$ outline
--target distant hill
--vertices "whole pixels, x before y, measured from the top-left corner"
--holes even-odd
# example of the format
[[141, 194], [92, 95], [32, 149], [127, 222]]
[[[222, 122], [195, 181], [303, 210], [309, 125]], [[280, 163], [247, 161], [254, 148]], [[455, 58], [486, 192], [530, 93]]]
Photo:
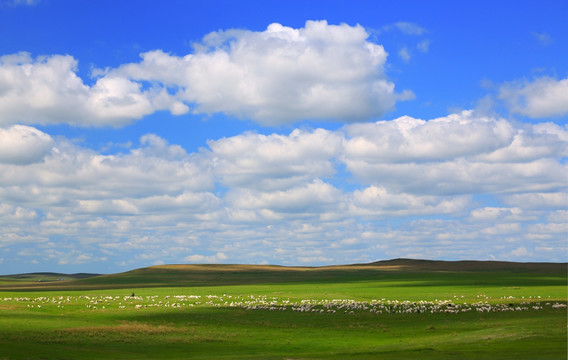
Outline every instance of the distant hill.
[[532, 262], [516, 262], [494, 261], [476, 261], [472, 260], [456, 261], [426, 260], [399, 258], [397, 259], [379, 261], [360, 265], [358, 266], [387, 267], [393, 266], [401, 270], [405, 269], [417, 271], [497, 271], [530, 271], [543, 272], [554, 271], [568, 271], [568, 263]]
[[26, 280], [40, 280], [42, 279], [47, 281], [61, 279], [82, 279], [96, 276], [100, 276], [102, 274], [83, 273], [67, 274], [63, 273], [47, 272], [36, 272], [32, 273], [17, 274], [7, 275], [0, 275], [1, 279]]
[[50, 272], [36, 272], [34, 273], [15, 274], [7, 275], [0, 275], [0, 288], [10, 286], [16, 286], [34, 283], [63, 282], [67, 281], [84, 279], [97, 276], [100, 276], [100, 274], [83, 273], [69, 274]]
[[407, 259], [393, 259], [362, 264], [342, 265], [315, 267], [293, 267], [270, 265], [206, 264], [198, 265], [163, 265], [141, 268], [121, 273], [104, 275], [86, 274], [35, 273], [0, 276], [0, 290], [76, 290], [124, 288], [213, 286], [287, 283], [334, 282], [346, 282], [394, 278], [399, 274], [418, 273], [422, 275], [431, 272], [466, 273], [476, 273], [485, 274], [492, 272], [551, 274], [567, 274], [568, 263], [527, 263], [492, 261], [442, 261]]

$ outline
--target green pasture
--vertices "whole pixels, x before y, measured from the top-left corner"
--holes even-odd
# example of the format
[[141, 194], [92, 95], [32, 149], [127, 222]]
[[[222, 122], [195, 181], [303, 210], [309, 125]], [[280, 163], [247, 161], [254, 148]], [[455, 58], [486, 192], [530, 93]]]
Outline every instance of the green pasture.
[[[48, 283], [29, 280], [7, 281], [0, 285], [0, 359], [369, 359], [567, 359], [567, 277], [564, 265], [555, 270], [524, 269], [481, 271], [435, 271], [368, 268], [304, 269], [300, 271], [265, 268], [210, 268], [204, 269], [152, 268], [116, 275]], [[487, 311], [396, 313], [398, 304], [442, 303], [444, 309], [466, 308], [472, 304], [505, 311]], [[366, 304], [367, 308], [326, 308], [323, 304], [339, 300], [354, 304]], [[371, 312], [368, 308], [378, 303], [393, 311]], [[269, 304], [253, 311], [242, 304]], [[310, 301], [313, 305], [309, 312], [296, 311]]]

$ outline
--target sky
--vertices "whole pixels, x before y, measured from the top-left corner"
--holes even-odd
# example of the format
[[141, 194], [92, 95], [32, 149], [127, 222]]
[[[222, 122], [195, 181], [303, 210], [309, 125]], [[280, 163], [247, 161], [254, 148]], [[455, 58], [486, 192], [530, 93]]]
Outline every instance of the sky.
[[538, 262], [566, 262], [568, 257], [568, 34], [566, 1], [296, 1], [0, 0], [0, 274], [42, 271], [116, 273], [150, 265], [201, 263], [271, 264], [291, 266], [313, 266], [360, 263], [396, 258]]

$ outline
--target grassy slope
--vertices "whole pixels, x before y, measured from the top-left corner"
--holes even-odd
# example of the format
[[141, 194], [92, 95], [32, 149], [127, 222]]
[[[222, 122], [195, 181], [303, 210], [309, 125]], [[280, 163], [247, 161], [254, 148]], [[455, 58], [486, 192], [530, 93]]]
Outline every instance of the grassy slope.
[[100, 274], [79, 273], [75, 274], [68, 274], [48, 272], [40, 272], [36, 273], [31, 273], [7, 275], [0, 275], [0, 286], [29, 286], [30, 283], [55, 282], [68, 281], [72, 280], [85, 279], [91, 277], [100, 276]]
[[[450, 359], [566, 359], [566, 309], [502, 313], [427, 314], [373, 314], [366, 312], [351, 314], [318, 314], [287, 311], [249, 311], [232, 308], [198, 307], [181, 309], [157, 308], [138, 310], [120, 310], [112, 306], [104, 310], [87, 310], [84, 303], [60, 309], [54, 306], [32, 309], [16, 302], [0, 302], [0, 359], [69, 358], [95, 359], [110, 358], [154, 359], [159, 358], [232, 359]], [[480, 293], [495, 302], [541, 301], [567, 301], [566, 264], [459, 263], [398, 260], [373, 264], [319, 268], [292, 268], [261, 266], [215, 265], [184, 265], [151, 267], [113, 275], [63, 282], [25, 284], [29, 289], [4, 285], [0, 297], [52, 297], [64, 295], [123, 296], [135, 291], [139, 297], [181, 294], [274, 296], [299, 301], [303, 299], [344, 299], [367, 300], [383, 298], [405, 300], [453, 299], [470, 302], [478, 301]]]
[[[557, 275], [566, 275], [567, 263], [524, 263], [481, 261], [460, 261], [454, 262], [398, 259], [367, 264], [319, 267], [288, 267], [264, 265], [162, 265], [138, 269], [122, 273], [80, 278], [67, 281], [48, 282], [22, 281], [6, 283], [0, 282], [0, 290], [47, 290], [68, 289], [83, 290], [96, 289], [158, 287], [216, 286], [291, 283], [325, 283], [373, 281], [382, 280], [387, 281], [391, 280], [396, 282], [398, 277], [407, 277], [410, 273], [419, 281], [424, 281], [433, 285], [436, 281], [443, 286], [497, 284], [504, 281], [503, 285], [516, 286], [515, 274], [532, 274], [536, 277], [532, 280], [523, 277], [523, 282], [528, 280], [537, 282], [558, 281]], [[441, 274], [433, 280], [429, 273]], [[460, 277], [454, 276], [458, 272]]]

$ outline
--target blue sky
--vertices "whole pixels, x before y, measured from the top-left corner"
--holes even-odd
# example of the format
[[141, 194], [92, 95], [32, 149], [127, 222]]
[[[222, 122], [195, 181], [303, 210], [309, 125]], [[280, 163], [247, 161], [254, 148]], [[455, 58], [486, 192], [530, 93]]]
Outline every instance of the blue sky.
[[568, 33], [564, 18], [568, 10], [566, 1], [457, 1], [202, 1], [130, 1], [0, 0], [0, 273], [43, 271], [110, 273], [161, 263], [233, 263], [299, 265], [319, 265], [357, 263], [400, 257], [453, 260], [567, 261]]

